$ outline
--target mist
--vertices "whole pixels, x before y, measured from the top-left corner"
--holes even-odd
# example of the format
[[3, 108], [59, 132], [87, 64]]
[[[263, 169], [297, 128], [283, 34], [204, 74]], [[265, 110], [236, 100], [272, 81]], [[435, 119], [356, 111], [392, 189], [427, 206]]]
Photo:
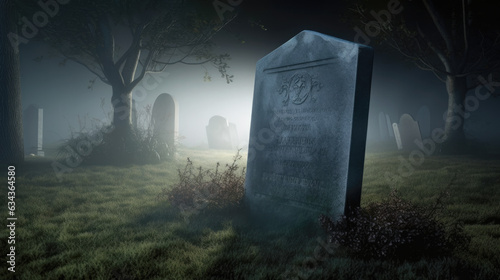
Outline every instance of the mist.
[[[231, 56], [229, 73], [235, 77], [229, 85], [225, 79], [221, 79], [217, 69], [209, 65], [171, 65], [162, 73], [147, 76], [133, 91], [140, 124], [143, 128], [147, 127], [150, 120], [146, 109], [152, 106], [156, 97], [162, 93], [169, 93], [176, 100], [179, 110], [179, 144], [188, 147], [207, 148], [206, 127], [210, 118], [215, 115], [223, 116], [237, 127], [239, 147], [246, 148], [248, 143], [256, 62], [267, 54], [304, 29], [316, 30], [329, 35], [352, 41], [355, 36], [353, 26], [333, 20], [321, 21], [329, 16], [325, 11], [319, 12], [318, 8], [301, 12], [291, 3], [289, 8], [280, 10], [279, 14], [273, 14], [266, 9], [278, 9], [277, 5], [260, 3], [244, 6], [241, 11], [241, 17], [214, 37], [215, 46], [214, 53], [227, 53]], [[112, 112], [111, 99], [111, 87], [103, 83], [81, 65], [68, 61], [62, 65], [62, 57], [41, 42], [31, 41], [20, 48], [21, 66], [21, 85], [23, 110], [32, 104], [44, 109], [44, 148], [54, 149], [60, 141], [70, 138], [71, 134], [91, 130], [97, 124], [109, 124]], [[375, 51], [367, 140], [367, 147], [373, 146], [384, 139], [379, 130], [378, 116], [381, 111], [389, 116], [391, 123], [397, 122], [402, 114], [409, 113], [414, 117], [421, 106], [429, 107], [432, 128], [444, 127], [443, 115], [447, 107], [448, 98], [445, 85], [429, 71], [420, 70], [397, 53], [374, 45]], [[492, 97], [481, 102], [465, 121], [465, 130], [467, 138], [494, 146], [500, 141], [499, 123], [494, 121], [500, 116], [498, 109], [500, 98]], [[261, 27], [248, 24], [257, 15]], [[285, 24], [285, 19], [295, 17], [295, 24]], [[211, 77], [210, 82], [205, 79], [206, 72]], [[335, 10], [338, 15], [341, 10]]]

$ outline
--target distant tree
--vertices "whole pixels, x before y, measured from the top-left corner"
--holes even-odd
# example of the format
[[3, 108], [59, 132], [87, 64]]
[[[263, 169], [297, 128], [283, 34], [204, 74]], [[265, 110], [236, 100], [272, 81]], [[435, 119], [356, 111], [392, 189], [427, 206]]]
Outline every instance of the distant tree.
[[[98, 79], [112, 87], [111, 102], [114, 110], [112, 122], [114, 126], [113, 133], [118, 141], [133, 136], [132, 115], [132, 91], [148, 73], [160, 73], [170, 65], [179, 63], [188, 65], [210, 63], [215, 66], [228, 83], [233, 79], [226, 71], [228, 54], [216, 55], [212, 52], [211, 38], [231, 20], [234, 13], [215, 9], [210, 1], [192, 0], [73, 0], [64, 5], [59, 5], [57, 9], [51, 7], [53, 15], [39, 31], [38, 38], [46, 42], [64, 56], [64, 62], [68, 60], [78, 63], [97, 76]], [[36, 1], [25, 1], [23, 11], [32, 14], [41, 9]], [[217, 15], [222, 12], [224, 21]]]
[[[442, 142], [441, 148], [443, 153], [462, 153], [465, 147], [464, 121], [470, 116], [466, 109], [476, 109], [476, 101], [486, 100], [490, 95], [497, 95], [499, 91], [492, 92], [494, 87], [499, 87], [500, 83], [493, 81], [493, 72], [500, 70], [500, 37], [497, 13], [500, 7], [498, 2], [485, 2], [466, 0], [446, 0], [442, 1], [422, 0], [393, 0], [389, 1], [364, 1], [363, 5], [357, 5], [353, 10], [358, 18], [365, 24], [365, 31], [375, 39], [386, 43], [417, 65], [421, 69], [431, 71], [442, 81], [446, 83], [448, 102], [444, 131], [439, 135], [435, 135], [438, 143]], [[470, 91], [478, 88], [483, 83], [482, 91]]]
[[22, 127], [22, 110], [20, 86], [19, 65], [19, 54], [17, 45], [13, 45], [7, 39], [10, 32], [16, 32], [16, 11], [14, 5], [15, 0], [1, 0], [0, 5], [0, 43], [0, 164], [16, 164], [24, 161], [24, 151]]

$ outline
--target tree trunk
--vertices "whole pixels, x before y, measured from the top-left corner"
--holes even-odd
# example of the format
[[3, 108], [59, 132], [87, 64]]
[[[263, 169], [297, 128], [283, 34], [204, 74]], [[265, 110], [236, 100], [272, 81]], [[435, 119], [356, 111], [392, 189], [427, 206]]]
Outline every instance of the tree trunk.
[[19, 53], [17, 44], [11, 44], [8, 34], [17, 34], [16, 18], [16, 12], [14, 6], [14, 1], [8, 0], [4, 1], [0, 1], [0, 39], [0, 78], [0, 163], [7, 164], [16, 164], [24, 161], [24, 149], [22, 127], [22, 110], [20, 86], [20, 78]]
[[116, 130], [131, 131], [132, 129], [132, 92], [123, 92], [123, 89], [113, 87], [112, 103], [113, 107], [113, 124]]
[[124, 148], [125, 143], [131, 140], [134, 134], [134, 130], [132, 124], [132, 92], [124, 92], [123, 88], [113, 86], [112, 104], [113, 108], [113, 122], [112, 120], [113, 128], [112, 133], [113, 137], [113, 141], [119, 141], [113, 144], [117, 145], [116, 148], [120, 147]]
[[441, 150], [444, 154], [457, 154], [465, 152], [466, 144], [464, 130], [464, 122], [466, 114], [465, 111], [465, 98], [467, 90], [466, 77], [461, 77], [447, 76], [446, 85], [448, 93], [448, 105], [445, 123], [444, 141]]
[[[130, 140], [134, 133], [132, 118], [133, 118], [132, 111], [133, 108], [132, 103], [132, 93], [131, 89], [128, 89], [128, 85], [134, 80], [136, 70], [140, 55], [140, 50], [138, 46], [129, 56], [126, 61], [121, 73], [122, 80], [118, 79], [109, 79], [114, 81], [113, 86], [112, 105], [113, 103], [113, 123], [115, 131], [115, 135], [124, 140]], [[114, 73], [118, 73], [120, 69], [115, 69]]]
[[108, 145], [106, 148], [109, 162], [113, 164], [121, 164], [133, 162], [138, 149], [138, 145], [135, 131], [132, 125], [132, 92], [123, 92], [122, 88], [113, 86], [112, 107], [113, 105], [113, 127], [107, 139], [109, 139]]

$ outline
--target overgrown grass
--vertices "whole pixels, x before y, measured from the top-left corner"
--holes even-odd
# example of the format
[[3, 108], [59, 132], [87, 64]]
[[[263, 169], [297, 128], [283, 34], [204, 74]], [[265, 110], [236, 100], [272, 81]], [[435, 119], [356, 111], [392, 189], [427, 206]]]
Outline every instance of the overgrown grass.
[[181, 210], [186, 217], [197, 213], [205, 208], [213, 209], [216, 208], [227, 208], [231, 206], [237, 206], [242, 203], [244, 195], [245, 168], [240, 168], [241, 161], [240, 148], [235, 155], [231, 164], [227, 163], [220, 168], [221, 164], [217, 162], [214, 170], [208, 169], [204, 169], [200, 166], [195, 168], [188, 156], [186, 165], [182, 169], [178, 169], [178, 182], [172, 186], [165, 187], [158, 195], [156, 199], [163, 200], [168, 200], [172, 206], [176, 207]]
[[[63, 181], [59, 182], [50, 165], [50, 161], [36, 160], [17, 167], [16, 190], [16, 273], [9, 273], [5, 261], [0, 272], [0, 279], [52, 279], [456, 279], [497, 279], [500, 274], [500, 178], [500, 160], [459, 157], [429, 157], [409, 175], [396, 184], [384, 179], [385, 172], [397, 172], [401, 165], [397, 153], [367, 154], [362, 195], [362, 206], [381, 201], [389, 194], [392, 188], [397, 188], [401, 196], [419, 205], [431, 205], [457, 171], [457, 177], [450, 189], [450, 198], [444, 203], [451, 219], [461, 221], [472, 238], [468, 251], [446, 258], [408, 261], [359, 260], [333, 254], [321, 261], [313, 261], [321, 240], [326, 240], [315, 220], [299, 229], [285, 226], [280, 230], [263, 230], [252, 222], [244, 208], [238, 207], [211, 210], [206, 208], [186, 221], [168, 201], [158, 201], [154, 199], [165, 187], [177, 184], [177, 169], [183, 166], [187, 157], [205, 169], [214, 168], [216, 162], [230, 163], [234, 153], [207, 151], [179, 150], [179, 161], [150, 165], [116, 167], [106, 166], [82, 166], [63, 176]], [[4, 229], [0, 235], [0, 249], [6, 253], [8, 231]], [[6, 221], [7, 211], [1, 211], [0, 218]], [[4, 194], [1, 205], [7, 205], [7, 198]], [[317, 232], [308, 229], [317, 226]]]

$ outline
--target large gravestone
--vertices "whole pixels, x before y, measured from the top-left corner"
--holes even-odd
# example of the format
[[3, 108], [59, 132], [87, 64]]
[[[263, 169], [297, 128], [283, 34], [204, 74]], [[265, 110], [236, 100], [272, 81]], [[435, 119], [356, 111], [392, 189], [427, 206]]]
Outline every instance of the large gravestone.
[[162, 93], [156, 99], [153, 106], [151, 119], [151, 123], [153, 127], [153, 132], [156, 137], [163, 142], [167, 144], [170, 149], [175, 149], [175, 142], [177, 138], [178, 130], [178, 105], [170, 94]]
[[324, 213], [337, 218], [348, 210], [360, 205], [367, 126], [373, 55], [372, 48], [310, 31], [303, 31], [257, 62], [245, 189], [245, 199], [252, 208], [280, 214]]
[[208, 141], [208, 145], [210, 149], [232, 149], [232, 144], [230, 126], [226, 118], [216, 115], [210, 118], [208, 126], [206, 128], [207, 137]]
[[413, 119], [411, 115], [407, 114], [403, 114], [400, 118], [399, 125], [398, 125], [400, 137], [401, 139], [402, 149], [406, 151], [419, 150], [418, 146], [415, 144], [415, 140], [422, 142], [422, 140], [418, 123]]
[[25, 153], [29, 155], [30, 154], [41, 156], [44, 156], [43, 145], [43, 109], [38, 107], [34, 105], [29, 105], [23, 113], [23, 127], [24, 149]]

